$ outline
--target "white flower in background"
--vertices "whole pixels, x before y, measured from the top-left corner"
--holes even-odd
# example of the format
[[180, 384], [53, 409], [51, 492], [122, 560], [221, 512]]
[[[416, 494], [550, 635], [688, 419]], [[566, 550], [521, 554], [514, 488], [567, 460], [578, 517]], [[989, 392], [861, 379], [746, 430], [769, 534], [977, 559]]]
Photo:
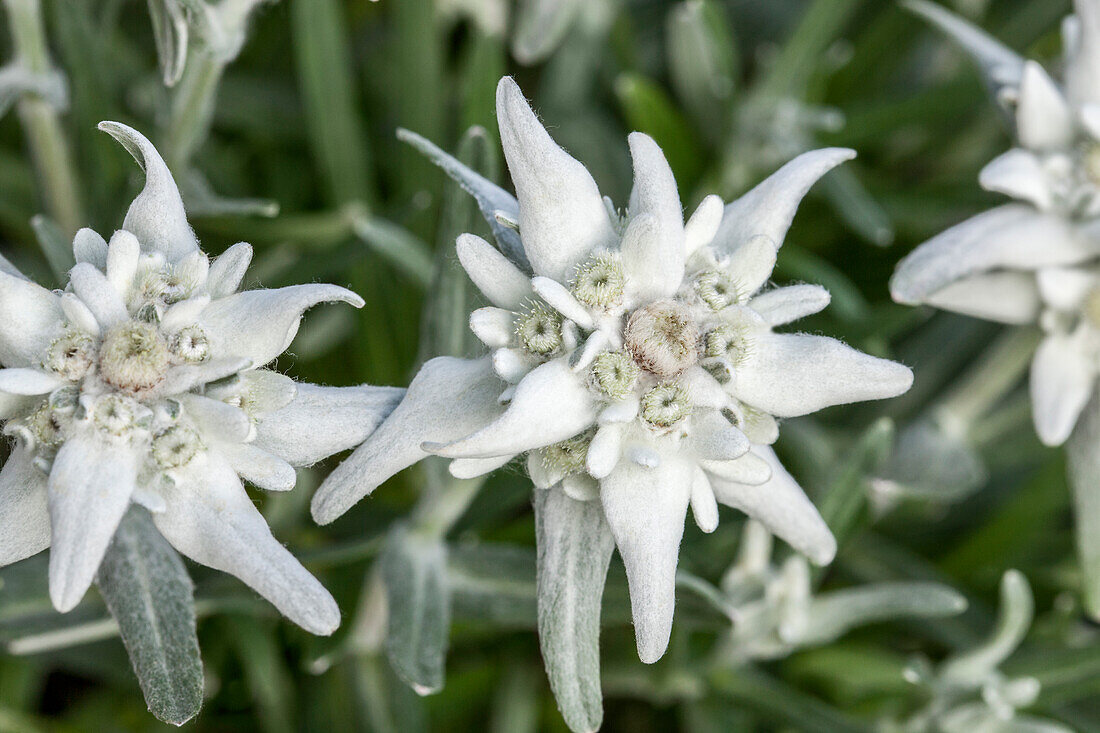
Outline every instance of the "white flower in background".
[[1033, 717], [1017, 712], [1035, 703], [1041, 690], [1040, 681], [1033, 677], [1009, 677], [998, 669], [1016, 650], [1026, 637], [1034, 616], [1034, 599], [1026, 578], [1019, 571], [1009, 570], [1002, 577], [999, 615], [996, 627], [988, 639], [977, 647], [953, 654], [935, 667], [925, 658], [919, 656], [905, 671], [906, 681], [923, 688], [929, 700], [926, 706], [907, 720], [886, 722], [882, 727], [886, 733], [971, 733], [978, 731], [1033, 731], [1037, 733], [1069, 733], [1070, 728], [1054, 721]]
[[[619, 213], [601, 195], [586, 169], [553, 142], [510, 77], [498, 85], [497, 112], [506, 159], [518, 194], [518, 201], [435, 151], [431, 154], [474, 193], [493, 222], [506, 255], [475, 235], [464, 235], [457, 241], [460, 263], [493, 306], [474, 311], [469, 324], [493, 355], [476, 361], [442, 357], [426, 363], [391, 418], [326, 480], [313, 501], [314, 518], [329, 523], [394, 473], [432, 453], [452, 458], [451, 472], [460, 478], [484, 474], [522, 455], [535, 486], [540, 542], [540, 605], [554, 602], [544, 584], [573, 583], [565, 566], [556, 577], [543, 557], [555, 543], [572, 541], [569, 522], [589, 516], [583, 561], [603, 568], [592, 572], [596, 608], [614, 543], [627, 569], [639, 652], [643, 662], [655, 662], [665, 652], [672, 624], [678, 551], [689, 505], [704, 532], [717, 527], [719, 502], [744, 510], [819, 565], [830, 562], [837, 548], [828, 527], [769, 447], [779, 434], [776, 418], [804, 415], [831, 405], [893, 396], [908, 390], [912, 377], [907, 367], [860, 353], [831, 338], [774, 331], [829, 304], [828, 292], [812, 285], [765, 289], [797, 204], [814, 181], [853, 153], [833, 148], [804, 155], [727, 207], [711, 195], [684, 224], [675, 181], [660, 149], [644, 134], [629, 136], [636, 178], [628, 209]], [[434, 150], [428, 142], [405, 135], [425, 150]]]
[[1097, 299], [1090, 263], [1100, 254], [1100, 68], [1100, 4], [1094, 0], [1076, 0], [1076, 13], [1064, 23], [1065, 84], [1055, 83], [1037, 63], [1025, 61], [978, 30], [940, 8], [920, 1], [908, 4], [958, 39], [982, 64], [1000, 98], [1014, 113], [1019, 146], [991, 162], [980, 175], [986, 189], [1003, 192], [1019, 200], [973, 217], [921, 245], [900, 263], [891, 283], [892, 296], [901, 303], [920, 303], [1009, 324], [1040, 324], [1046, 335], [1033, 360], [1031, 379], [1034, 421], [1041, 441], [1056, 446], [1067, 440], [1091, 394], [1100, 362]]
[[99, 126], [125, 146], [146, 172], [146, 185], [109, 243], [87, 228], [74, 237], [75, 265], [65, 292], [47, 290], [11, 271], [0, 275], [0, 415], [15, 444], [0, 476], [0, 566], [50, 548], [49, 591], [56, 609], [67, 612], [82, 599], [121, 520], [133, 501], [149, 509], [160, 532], [178, 551], [198, 562], [238, 576], [304, 629], [327, 635], [338, 626], [340, 613], [330, 594], [275, 538], [243, 487], [242, 478], [266, 490], [287, 491], [296, 485], [295, 465], [306, 465], [360, 442], [400, 398], [402, 390], [369, 387], [331, 388], [299, 383], [264, 368], [290, 345], [305, 309], [327, 300], [363, 305], [357, 294], [330, 284], [237, 292], [251, 258], [251, 246], [240, 242], [212, 261], [200, 250], [168, 168], [151, 144], [134, 129], [107, 121]]

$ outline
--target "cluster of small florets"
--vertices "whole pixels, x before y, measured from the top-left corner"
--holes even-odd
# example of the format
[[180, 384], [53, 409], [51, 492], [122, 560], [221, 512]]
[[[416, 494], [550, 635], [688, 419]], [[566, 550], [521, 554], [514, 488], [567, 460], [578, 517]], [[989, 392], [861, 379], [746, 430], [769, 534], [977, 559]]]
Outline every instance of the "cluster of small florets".
[[105, 439], [147, 446], [147, 472], [160, 473], [185, 467], [205, 446], [178, 399], [160, 393], [172, 366], [198, 364], [210, 359], [210, 340], [201, 326], [177, 315], [165, 317], [169, 307], [203, 291], [209, 264], [204, 254], [195, 253], [170, 266], [160, 253], [142, 254], [133, 272], [121, 273], [111, 269], [108, 277], [116, 288], [122, 291], [130, 318], [102, 331], [86, 306], [71, 292], [63, 297], [70, 321], [50, 344], [41, 360], [41, 369], [65, 383], [5, 425], [5, 434], [19, 435], [35, 454], [36, 464], [48, 473], [55, 455], [75, 429], [93, 429]]

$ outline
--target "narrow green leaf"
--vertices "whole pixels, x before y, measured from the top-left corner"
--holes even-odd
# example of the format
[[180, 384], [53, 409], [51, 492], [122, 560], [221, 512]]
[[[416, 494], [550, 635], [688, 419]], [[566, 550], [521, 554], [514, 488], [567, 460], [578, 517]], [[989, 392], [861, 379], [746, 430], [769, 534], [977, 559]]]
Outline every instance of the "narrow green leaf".
[[943, 679], [976, 685], [983, 682], [1006, 659], [1015, 651], [1027, 634], [1034, 616], [1034, 599], [1029, 585], [1023, 574], [1015, 570], [1008, 570], [1002, 579], [997, 625], [993, 633], [986, 641], [975, 648], [957, 654], [945, 661], [941, 673]]
[[447, 551], [442, 541], [411, 532], [402, 524], [391, 530], [380, 560], [388, 601], [387, 654], [397, 674], [420, 695], [433, 694], [442, 689], [451, 615], [449, 590], [447, 580]]
[[698, 178], [705, 157], [689, 124], [663, 90], [654, 82], [638, 74], [626, 74], [617, 79], [615, 91], [628, 124], [633, 129], [650, 135], [662, 149], [681, 187], [685, 188]]
[[370, 168], [364, 133], [351, 72], [353, 67], [343, 4], [333, 0], [294, 0], [290, 5], [298, 76], [313, 154], [323, 174], [330, 200], [334, 203], [372, 200], [372, 190], [368, 175]]
[[64, 282], [68, 272], [74, 264], [74, 256], [70, 239], [52, 219], [42, 215], [37, 215], [31, 219], [31, 224], [39, 244], [58, 282]]
[[237, 649], [239, 659], [262, 722], [262, 729], [268, 733], [291, 733], [297, 729], [294, 724], [293, 695], [294, 688], [283, 650], [270, 629], [256, 623], [255, 619], [237, 616], [228, 619], [229, 635]]
[[117, 622], [150, 711], [160, 720], [180, 726], [196, 715], [202, 705], [203, 677], [197, 637], [192, 583], [179, 556], [157, 531], [147, 511], [134, 505], [123, 519], [98, 571], [97, 583], [109, 610]]
[[1095, 394], [1083, 412], [1067, 445], [1068, 473], [1074, 499], [1077, 548], [1082, 577], [1082, 589], [1086, 611], [1095, 619], [1100, 619], [1100, 395]]
[[557, 488], [535, 491], [536, 543], [538, 547], [537, 578], [539, 639], [546, 671], [560, 711], [570, 729], [578, 733], [598, 730], [603, 717], [599, 651], [600, 617], [604, 586], [614, 545], [614, 541], [598, 501], [578, 502]]
[[148, 0], [148, 6], [153, 28], [153, 35], [164, 84], [170, 87], [175, 85], [182, 75], [188, 49], [188, 22], [183, 10], [175, 0]]
[[355, 218], [353, 225], [354, 233], [374, 251], [410, 277], [415, 283], [426, 288], [431, 282], [434, 267], [428, 245], [407, 230], [378, 217], [364, 216]]

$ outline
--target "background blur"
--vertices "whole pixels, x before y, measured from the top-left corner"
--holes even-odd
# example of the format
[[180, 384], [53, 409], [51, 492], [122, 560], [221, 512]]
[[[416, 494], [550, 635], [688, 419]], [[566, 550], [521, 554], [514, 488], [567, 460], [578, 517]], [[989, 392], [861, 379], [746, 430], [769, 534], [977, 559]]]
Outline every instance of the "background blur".
[[[69, 81], [70, 107], [60, 120], [75, 157], [80, 221], [107, 235], [119, 224], [142, 179], [131, 158], [95, 126], [104, 118], [130, 123], [158, 143], [184, 185], [193, 226], [211, 255], [242, 239], [257, 248], [251, 279], [268, 287], [313, 280], [346, 284], [367, 299], [364, 310], [318, 307], [279, 368], [311, 382], [405, 385], [419, 362], [439, 350], [438, 337], [421, 345], [421, 316], [431, 292], [432, 262], [420, 252], [449, 248], [458, 232], [483, 227], [455, 186], [394, 134], [402, 126], [466, 156], [508, 188], [496, 137], [492, 92], [500, 75], [514, 74], [557, 140], [588, 165], [603, 191], [624, 204], [631, 181], [625, 134], [645, 130], [665, 149], [689, 212], [707, 192], [731, 199], [801, 151], [827, 145], [851, 146], [860, 157], [821, 181], [804, 203], [780, 254], [776, 280], [819, 282], [833, 291], [833, 306], [803, 325], [915, 367], [917, 384], [907, 397], [786, 422], [777, 448], [837, 530], [842, 551], [820, 579], [827, 588], [888, 579], [938, 579], [968, 594], [972, 609], [957, 619], [872, 625], [828, 646], [734, 670], [718, 684], [696, 671], [728, 622], [681, 589], [671, 652], [652, 668], [636, 660], [621, 563], [612, 561], [602, 645], [607, 730], [868, 730], [877, 719], [920, 704], [900, 672], [914, 652], [936, 659], [985, 637], [992, 624], [1000, 575], [1012, 566], [1025, 572], [1037, 593], [1038, 622], [1011, 664], [1044, 682], [1036, 710], [1082, 731], [1100, 730], [1100, 650], [1071, 593], [1076, 583], [1063, 455], [1037, 444], [1023, 394], [1009, 395], [983, 428], [921, 464], [938, 472], [978, 465], [959, 491], [886, 491], [904, 478], [897, 447], [998, 333], [993, 325], [891, 304], [886, 285], [896, 261], [924, 239], [999, 200], [977, 187], [977, 170], [1010, 144], [1007, 128], [970, 62], [924, 23], [886, 0], [530, 1], [485, 0], [282, 0], [258, 8], [240, 57], [228, 65], [217, 89], [210, 136], [188, 141], [159, 71], [145, 0], [42, 0], [50, 55]], [[533, 527], [529, 484], [517, 468], [491, 478], [449, 534], [454, 614], [444, 690], [420, 699], [394, 675], [371, 627], [371, 569], [390, 523], [409, 514], [425, 478], [422, 469], [407, 470], [324, 531], [309, 519], [309, 495], [335, 461], [301, 472], [300, 486], [288, 495], [256, 495], [275, 531], [339, 600], [346, 622], [332, 639], [313, 638], [287, 623], [233, 578], [193, 566], [208, 697], [194, 731], [565, 730], [545, 681], [535, 635]], [[0, 731], [143, 731], [163, 728], [148, 714], [123, 648], [94, 593], [66, 617], [49, 608], [44, 555], [0, 571]], [[29, 221], [45, 207], [18, 115], [0, 118], [0, 244], [3, 254], [42, 283], [56, 282]], [[955, 0], [949, 4], [1025, 55], [1055, 59], [1068, 0]], [[724, 508], [718, 532], [705, 536], [689, 521], [680, 567], [715, 583], [734, 558], [742, 517]], [[12, 58], [11, 37], [2, 25], [0, 61]], [[443, 274], [456, 266], [446, 255], [435, 263]]]

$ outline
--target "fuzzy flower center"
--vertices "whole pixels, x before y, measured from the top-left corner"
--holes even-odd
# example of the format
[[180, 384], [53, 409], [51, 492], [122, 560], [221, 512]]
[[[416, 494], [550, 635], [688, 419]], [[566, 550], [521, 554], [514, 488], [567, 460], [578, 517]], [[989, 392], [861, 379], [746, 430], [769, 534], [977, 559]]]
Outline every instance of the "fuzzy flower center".
[[1100, 329], [1100, 287], [1095, 287], [1086, 295], [1081, 308], [1081, 315], [1090, 326], [1095, 329]]
[[670, 300], [660, 300], [634, 311], [627, 323], [624, 333], [625, 348], [640, 367], [664, 379], [677, 376], [698, 361], [700, 332], [688, 309], [681, 304]]
[[653, 427], [664, 429], [671, 428], [691, 414], [691, 400], [686, 388], [678, 382], [671, 382], [658, 385], [649, 390], [641, 399], [641, 417]]
[[572, 291], [577, 300], [590, 307], [611, 308], [621, 303], [625, 292], [625, 278], [622, 265], [617, 255], [610, 253], [603, 253], [591, 257], [577, 267], [571, 286]]
[[744, 360], [751, 350], [751, 344], [745, 330], [729, 324], [724, 324], [708, 332], [704, 339], [704, 355], [709, 358], [726, 360], [730, 365], [736, 365]]
[[95, 344], [92, 337], [80, 331], [68, 330], [52, 342], [48, 349], [43, 365], [47, 370], [68, 381], [78, 381], [84, 377], [95, 363]]
[[633, 391], [641, 371], [630, 355], [623, 351], [601, 352], [595, 359], [591, 367], [591, 376], [595, 387], [606, 396], [616, 400], [625, 398]]
[[183, 425], [176, 425], [158, 434], [153, 440], [151, 446], [151, 455], [160, 468], [167, 470], [183, 467], [196, 457], [204, 448], [201, 438], [193, 429]]
[[209, 340], [205, 332], [200, 326], [194, 325], [182, 329], [173, 335], [169, 344], [171, 354], [186, 362], [193, 363], [203, 362], [209, 357], [210, 349]]
[[100, 373], [105, 381], [121, 391], [131, 394], [137, 394], [157, 386], [166, 376], [170, 360], [169, 349], [154, 326], [137, 321], [131, 321], [115, 327], [107, 333], [100, 350], [99, 361]]
[[518, 339], [529, 352], [542, 356], [551, 354], [559, 349], [563, 342], [561, 315], [540, 303], [533, 305], [518, 316], [515, 322], [515, 329]]
[[718, 311], [738, 302], [740, 298], [740, 291], [734, 280], [726, 273], [720, 270], [715, 269], [704, 271], [696, 276], [693, 283], [693, 287], [696, 293], [703, 302], [714, 311]]
[[547, 447], [542, 451], [541, 459], [545, 470], [550, 473], [563, 476], [583, 472], [585, 468], [587, 452], [593, 435], [588, 432]]

